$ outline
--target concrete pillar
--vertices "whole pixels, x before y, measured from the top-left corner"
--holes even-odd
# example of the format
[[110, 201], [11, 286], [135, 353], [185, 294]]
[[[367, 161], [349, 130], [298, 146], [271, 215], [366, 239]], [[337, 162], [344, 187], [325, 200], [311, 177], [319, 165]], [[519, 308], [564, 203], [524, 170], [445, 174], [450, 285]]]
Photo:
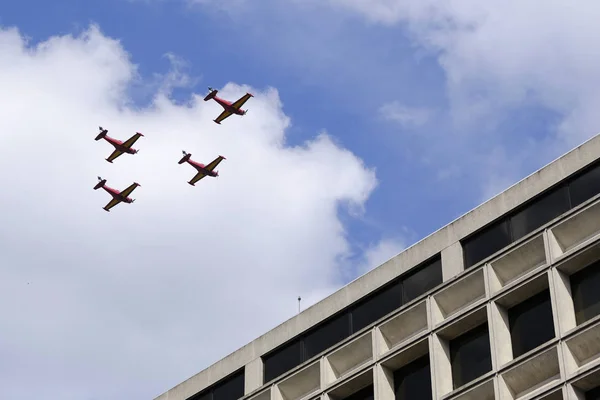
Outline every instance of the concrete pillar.
[[461, 273], [464, 269], [464, 264], [463, 251], [462, 246], [460, 242], [456, 242], [441, 251], [442, 270], [443, 280], [444, 282], [448, 280]]
[[259, 357], [249, 363], [245, 367], [245, 394], [250, 393], [263, 385], [263, 371], [264, 371], [262, 358]]
[[549, 283], [551, 286], [551, 299], [553, 311], [553, 316], [556, 322], [557, 332], [556, 330], [557, 337], [562, 338], [566, 332], [576, 327], [576, 323], [574, 305], [572, 297], [569, 276], [555, 268], [551, 268], [549, 272]]
[[436, 334], [434, 334], [429, 337], [429, 347], [431, 356], [432, 374], [433, 387], [435, 388], [434, 398], [440, 398], [453, 390], [453, 382], [449, 347], [449, 343]]
[[374, 395], [374, 400], [395, 400], [393, 373], [390, 369], [385, 367], [380, 364], [376, 364], [373, 369]]

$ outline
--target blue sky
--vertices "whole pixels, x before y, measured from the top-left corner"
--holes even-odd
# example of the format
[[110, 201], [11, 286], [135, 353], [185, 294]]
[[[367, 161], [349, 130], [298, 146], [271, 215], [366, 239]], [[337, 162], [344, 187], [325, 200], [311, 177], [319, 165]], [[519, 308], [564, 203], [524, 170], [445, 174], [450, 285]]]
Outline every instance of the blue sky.
[[[299, 293], [309, 305], [471, 209], [595, 134], [600, 124], [600, 98], [594, 85], [600, 78], [600, 54], [595, 43], [600, 7], [573, 9], [552, 0], [534, 22], [528, 17], [537, 10], [536, 2], [460, 2], [353, 0], [260, 1], [236, 0], [189, 2], [172, 0], [24, 1], [7, 3], [0, 12], [0, 73], [5, 105], [0, 112], [0, 150], [26, 146], [53, 179], [28, 185], [40, 172], [7, 150], [0, 158], [1, 178], [16, 188], [0, 198], [0, 202], [16, 211], [5, 217], [19, 226], [19, 230], [0, 223], [0, 253], [11, 268], [0, 271], [1, 313], [8, 315], [0, 342], [0, 352], [23, 368], [7, 370], [0, 394], [11, 397], [36, 372], [46, 380], [46, 396], [63, 400], [87, 398], [147, 398], [159, 394], [294, 314]], [[257, 96], [246, 104], [251, 113], [218, 126], [211, 122], [219, 106], [189, 101], [193, 94], [205, 95], [207, 86], [220, 88], [224, 96], [237, 97], [250, 86]], [[201, 162], [222, 152], [228, 157], [218, 181], [206, 181], [192, 192], [185, 183], [190, 171], [175, 164], [183, 147]], [[121, 158], [113, 167], [103, 161], [109, 145], [91, 141], [100, 123], [119, 139], [139, 130], [146, 132], [139, 155]], [[105, 198], [90, 189], [100, 173], [118, 188], [140, 178], [139, 201], [107, 215], [100, 208]], [[27, 50], [10, 28], [47, 47]], [[166, 96], [158, 90], [175, 77], [186, 78]], [[123, 109], [110, 95], [115, 91], [133, 102]], [[51, 37], [71, 34], [75, 39], [47, 42]], [[27, 243], [40, 243], [39, 252], [28, 251]], [[73, 193], [72, 201], [63, 201], [58, 193]], [[57, 366], [51, 375], [43, 375], [47, 365]], [[223, 328], [215, 332], [203, 329], [207, 324]], [[55, 157], [65, 146], [70, 157]], [[37, 398], [35, 387], [23, 399]], [[134, 63], [141, 79], [131, 77]], [[29, 313], [16, 312], [13, 303]], [[205, 306], [220, 303], [218, 310]]]
[[[452, 190], [452, 185], [435, 182], [436, 170], [419, 163], [419, 155], [427, 152], [423, 145], [412, 140], [397, 124], [382, 120], [379, 108], [384, 103], [398, 100], [415, 107], [445, 107], [444, 75], [433, 56], [415, 48], [399, 27], [391, 36], [388, 28], [365, 24], [359, 16], [326, 10], [315, 18], [313, 7], [292, 14], [284, 4], [274, 8], [265, 5], [258, 11], [244, 4], [241, 10], [230, 13], [202, 5], [191, 6], [180, 2], [160, 1], [154, 2], [111, 0], [90, 2], [66, 1], [51, 3], [28, 1], [13, 3], [3, 9], [0, 22], [6, 26], [16, 26], [34, 41], [45, 40], [48, 36], [82, 31], [92, 22], [97, 23], [106, 35], [120, 40], [145, 78], [150, 80], [153, 73], [165, 73], [170, 66], [163, 54], [172, 53], [188, 62], [186, 72], [200, 79], [196, 87], [176, 90], [173, 96], [184, 101], [192, 90], [203, 92], [208, 85], [219, 87], [230, 80], [261, 88], [271, 86], [278, 89], [286, 112], [293, 124], [287, 135], [289, 145], [299, 144], [324, 128], [346, 147], [363, 159], [367, 165], [376, 167], [380, 185], [368, 201], [364, 222], [349, 218], [350, 237], [365, 245], [385, 237], [395, 237], [406, 234], [406, 227], [413, 231], [409, 239], [410, 243], [432, 232], [478, 203], [477, 188], [464, 187], [460, 190]], [[148, 99], [138, 93], [137, 100], [143, 105]], [[33, 19], [28, 9], [38, 9]]]

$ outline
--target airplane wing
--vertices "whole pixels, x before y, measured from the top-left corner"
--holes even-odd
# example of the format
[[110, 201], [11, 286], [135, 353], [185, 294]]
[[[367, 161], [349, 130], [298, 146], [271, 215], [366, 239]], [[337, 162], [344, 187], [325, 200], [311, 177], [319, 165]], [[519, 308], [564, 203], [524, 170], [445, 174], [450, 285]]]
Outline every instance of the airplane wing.
[[125, 197], [127, 197], [131, 195], [131, 194], [137, 186], [140, 186], [136, 183], [134, 183], [122, 191], [121, 192], [120, 194]]
[[123, 152], [118, 150], [114, 150], [111, 155], [107, 158], [107, 161], [111, 162], [118, 157], [123, 154]]
[[128, 148], [129, 148], [143, 135], [139, 133], [137, 133], [135, 134], [125, 142], [122, 145]]
[[224, 158], [225, 157], [219, 156], [218, 157], [204, 168], [210, 171], [213, 171]]
[[233, 102], [232, 107], [238, 109], [242, 107], [242, 106], [252, 95], [248, 93], [247, 93], [239, 99], [234, 103]]
[[188, 182], [193, 185], [194, 184], [206, 176], [203, 172], [199, 172]]
[[107, 211], [108, 211], [115, 206], [121, 202], [120, 200], [114, 198], [103, 208]]
[[222, 121], [231, 115], [233, 114], [229, 111], [225, 110], [214, 120], [215, 122], [220, 124], [221, 120]]

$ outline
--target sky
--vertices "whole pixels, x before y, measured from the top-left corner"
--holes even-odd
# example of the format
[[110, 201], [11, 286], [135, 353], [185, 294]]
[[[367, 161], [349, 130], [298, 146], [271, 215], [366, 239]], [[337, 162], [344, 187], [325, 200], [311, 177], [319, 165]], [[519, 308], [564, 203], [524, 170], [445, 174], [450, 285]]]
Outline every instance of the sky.
[[[542, 7], [535, 1], [329, 0], [120, 0], [56, 1], [25, 0], [5, 4], [0, 11], [0, 197], [0, 365], [0, 399], [152, 399], [296, 314], [299, 294], [304, 309], [595, 135], [600, 129], [600, 50], [596, 44], [600, 4], [548, 0]], [[247, 116], [232, 116], [219, 125], [211, 121], [222, 111], [217, 103], [203, 101], [208, 85], [219, 89], [221, 97], [233, 100], [250, 90]], [[122, 141], [139, 131], [146, 135], [136, 143], [139, 154], [121, 156], [111, 165], [104, 160], [113, 149], [107, 142], [94, 140], [100, 125]], [[219, 178], [205, 178], [194, 187], [186, 183], [195, 173], [189, 165], [177, 165], [182, 149], [192, 154], [192, 159], [206, 163], [223, 154]], [[119, 190], [136, 181], [135, 204], [120, 204], [107, 213], [101, 208], [111, 199], [106, 192], [92, 190], [99, 175]]]

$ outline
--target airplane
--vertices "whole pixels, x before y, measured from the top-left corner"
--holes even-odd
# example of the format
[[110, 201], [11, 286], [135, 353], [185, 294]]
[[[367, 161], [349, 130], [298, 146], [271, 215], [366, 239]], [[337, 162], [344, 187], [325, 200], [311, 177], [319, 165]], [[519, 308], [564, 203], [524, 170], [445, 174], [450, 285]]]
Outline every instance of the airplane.
[[105, 211], [109, 212], [111, 208], [122, 202], [128, 203], [132, 203], [136, 200], [128, 197], [133, 192], [136, 187], [142, 186], [135, 182], [131, 185], [122, 191], [106, 186], [106, 179], [102, 179], [101, 177], [98, 177], [99, 182], [95, 186], [93, 189], [96, 190], [102, 188], [106, 191], [113, 197], [111, 201], [103, 208]]
[[182, 164], [187, 162], [195, 168], [198, 172], [188, 183], [194, 187], [196, 182], [197, 182], [206, 176], [217, 177], [219, 176], [219, 172], [214, 170], [222, 160], [227, 159], [222, 156], [218, 156], [217, 158], [207, 165], [206, 165], [190, 160], [191, 154], [184, 151], [181, 151], [184, 155], [182, 159], [177, 164]]
[[251, 94], [247, 93], [233, 103], [232, 103], [217, 96], [218, 90], [208, 87], [210, 93], [204, 98], [204, 101], [209, 101], [207, 100], [213, 99], [224, 108], [224, 111], [213, 121], [219, 124], [225, 119], [233, 114], [244, 116], [249, 110], [242, 110], [241, 107], [250, 97], [255, 97]]
[[97, 141], [101, 139], [104, 139], [115, 147], [115, 149], [113, 152], [106, 160], [111, 163], [118, 157], [123, 153], [134, 154], [138, 153], [140, 151], [131, 147], [138, 139], [144, 135], [138, 132], [126, 141], [124, 142], [121, 141], [108, 136], [107, 134], [108, 130], [101, 127], [99, 127], [101, 132], [96, 136], [95, 140]]

